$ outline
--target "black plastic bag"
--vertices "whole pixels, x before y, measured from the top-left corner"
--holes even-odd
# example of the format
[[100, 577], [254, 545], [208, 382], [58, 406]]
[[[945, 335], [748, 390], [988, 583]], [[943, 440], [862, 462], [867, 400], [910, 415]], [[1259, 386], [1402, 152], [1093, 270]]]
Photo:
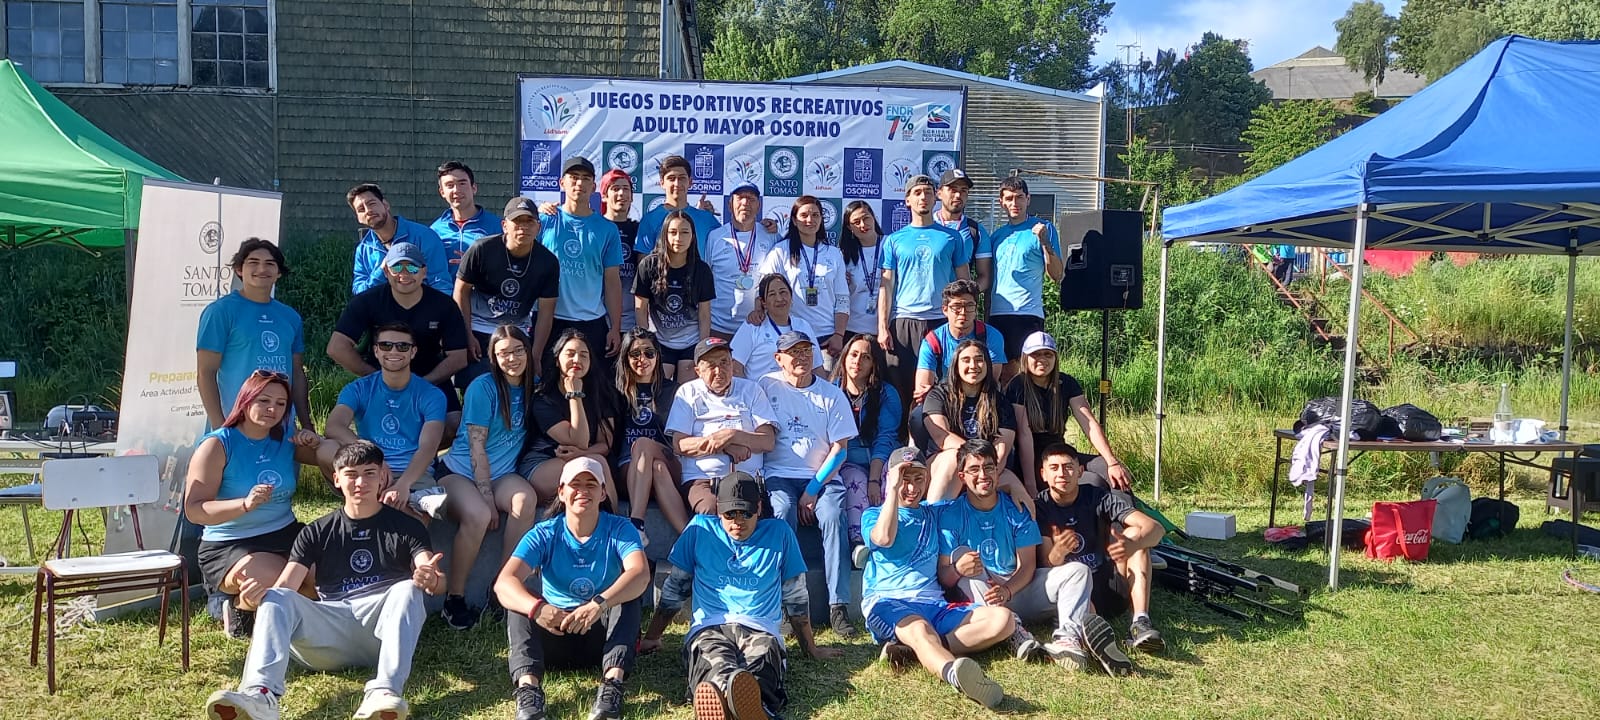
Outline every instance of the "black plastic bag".
[[1381, 420], [1376, 432], [1379, 437], [1398, 437], [1410, 441], [1437, 441], [1442, 435], [1442, 423], [1430, 413], [1412, 404], [1401, 404], [1383, 410]]
[[[1331, 396], [1311, 400], [1305, 406], [1294, 428], [1297, 432], [1304, 427], [1317, 424], [1323, 424], [1333, 428], [1338, 425], [1340, 412], [1340, 398]], [[1366, 440], [1375, 437], [1382, 414], [1377, 406], [1366, 400], [1352, 399], [1351, 431]]]

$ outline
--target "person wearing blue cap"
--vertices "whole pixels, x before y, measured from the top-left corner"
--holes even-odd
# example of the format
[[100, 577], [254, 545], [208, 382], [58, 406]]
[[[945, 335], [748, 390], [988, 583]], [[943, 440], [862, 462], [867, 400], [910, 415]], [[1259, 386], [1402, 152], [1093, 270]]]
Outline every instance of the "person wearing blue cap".
[[716, 295], [711, 304], [711, 330], [713, 334], [730, 341], [755, 308], [757, 295], [756, 287], [761, 277], [758, 267], [778, 238], [759, 223], [761, 204], [760, 189], [753, 183], [746, 182], [734, 188], [730, 196], [731, 222], [710, 231], [703, 258], [710, 267], [716, 284]]
[[420, 247], [424, 261], [422, 265], [433, 268], [434, 277], [428, 280], [429, 286], [448, 295], [452, 289], [455, 268], [448, 262], [444, 244], [432, 229], [394, 214], [380, 186], [370, 183], [363, 183], [352, 188], [346, 195], [347, 204], [352, 208], [358, 221], [366, 228], [353, 253], [352, 295], [384, 284], [387, 252], [396, 244], [409, 243]]

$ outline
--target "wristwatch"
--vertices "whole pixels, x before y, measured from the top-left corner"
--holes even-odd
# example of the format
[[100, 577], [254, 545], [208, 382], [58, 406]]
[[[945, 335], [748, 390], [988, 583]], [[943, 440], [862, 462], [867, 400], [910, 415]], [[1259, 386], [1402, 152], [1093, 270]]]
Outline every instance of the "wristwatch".
[[565, 399], [571, 400], [572, 399], [584, 399], [586, 395], [582, 390], [578, 391], [569, 392], [565, 393]]
[[607, 599], [601, 594], [597, 593], [590, 598], [590, 601], [597, 603], [602, 611], [607, 610]]

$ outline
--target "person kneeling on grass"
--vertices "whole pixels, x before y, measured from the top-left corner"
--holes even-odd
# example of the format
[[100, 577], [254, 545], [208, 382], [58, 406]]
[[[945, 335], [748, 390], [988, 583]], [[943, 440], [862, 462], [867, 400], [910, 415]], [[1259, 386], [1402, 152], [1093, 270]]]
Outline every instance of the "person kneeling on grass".
[[[341, 448], [334, 457], [334, 482], [344, 495], [344, 506], [307, 525], [295, 539], [288, 564], [272, 588], [255, 587], [250, 590], [257, 607], [253, 636], [238, 691], [216, 691], [206, 701], [206, 712], [211, 720], [277, 720], [290, 658], [319, 671], [357, 666], [376, 666], [377, 674], [368, 684], [354, 719], [405, 720], [410, 710], [401, 695], [410, 672], [413, 654], [426, 617], [423, 594], [443, 593], [447, 581], [439, 566], [442, 556], [431, 551], [428, 533], [418, 520], [381, 502], [380, 495], [392, 482], [381, 448], [364, 439]], [[308, 599], [295, 590], [308, 575], [313, 575], [319, 600]]]
[[[595, 458], [580, 456], [563, 464], [559, 493], [548, 517], [523, 536], [495, 582], [495, 591], [507, 613], [510, 670], [518, 720], [543, 720], [546, 716], [544, 692], [541, 685], [549, 655], [552, 665], [584, 668], [600, 666], [604, 675], [589, 720], [622, 716], [623, 682], [633, 666], [641, 612], [640, 597], [649, 584], [650, 573], [639, 532], [625, 519], [599, 509], [605, 497], [604, 466]], [[540, 573], [539, 594], [531, 593], [524, 583], [535, 569]]]
[[692, 591], [693, 613], [683, 650], [696, 720], [763, 720], [776, 717], [786, 704], [784, 646], [780, 636], [780, 619], [785, 616], [798, 643], [810, 658], [822, 660], [842, 658], [843, 650], [817, 647], [810, 623], [805, 564], [794, 533], [785, 521], [762, 515], [766, 490], [748, 474], [736, 471], [719, 481], [716, 493], [718, 516], [696, 515], [668, 555], [672, 567], [650, 627], [639, 646], [641, 654], [660, 649], [660, 637]]
[[1131, 668], [1106, 620], [1133, 609], [1128, 646], [1152, 653], [1161, 651], [1165, 643], [1150, 621], [1151, 555], [1149, 549], [1161, 541], [1165, 530], [1153, 518], [1135, 508], [1124, 495], [1093, 485], [1078, 483], [1084, 471], [1075, 448], [1062, 442], [1044, 448], [1039, 475], [1047, 487], [1037, 496], [1038, 519], [1042, 541], [1034, 580], [1013, 605], [1027, 619], [1042, 619], [1054, 608], [1058, 627], [1046, 649], [1059, 664], [1070, 669], [1082, 669], [1091, 655], [1111, 674], [1126, 674]]
[[863, 518], [868, 554], [863, 583], [863, 608], [868, 628], [876, 641], [883, 644], [882, 658], [897, 668], [916, 661], [970, 698], [991, 709], [1004, 698], [1004, 690], [969, 656], [1010, 638], [1016, 628], [1012, 612], [1001, 606], [947, 603], [938, 581], [940, 557], [940, 524], [936, 511], [924, 502], [930, 478], [917, 450], [908, 446], [891, 452], [882, 505], [866, 509]]

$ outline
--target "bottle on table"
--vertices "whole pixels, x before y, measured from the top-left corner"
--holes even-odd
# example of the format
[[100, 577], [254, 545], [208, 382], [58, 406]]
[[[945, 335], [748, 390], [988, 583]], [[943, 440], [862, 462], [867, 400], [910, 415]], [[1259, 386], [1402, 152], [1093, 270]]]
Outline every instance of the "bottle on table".
[[1493, 416], [1493, 425], [1496, 437], [1494, 439], [1501, 442], [1506, 442], [1511, 439], [1513, 414], [1509, 397], [1509, 383], [1502, 383], [1499, 400]]

